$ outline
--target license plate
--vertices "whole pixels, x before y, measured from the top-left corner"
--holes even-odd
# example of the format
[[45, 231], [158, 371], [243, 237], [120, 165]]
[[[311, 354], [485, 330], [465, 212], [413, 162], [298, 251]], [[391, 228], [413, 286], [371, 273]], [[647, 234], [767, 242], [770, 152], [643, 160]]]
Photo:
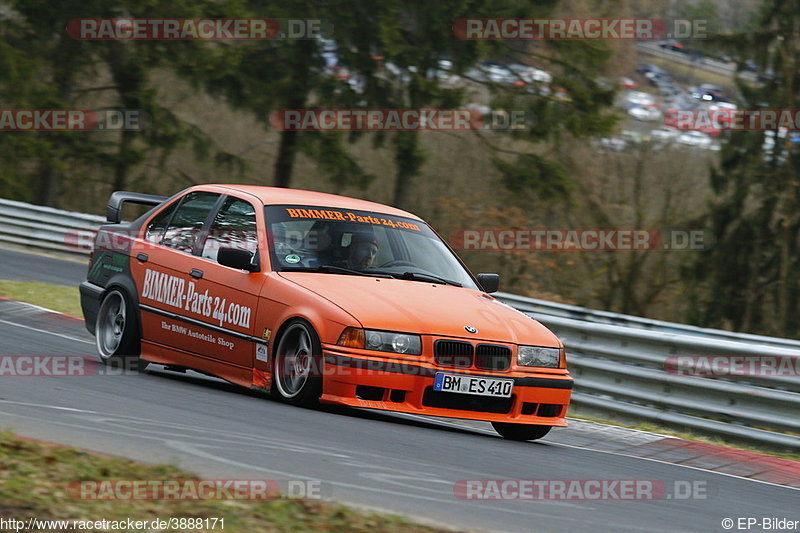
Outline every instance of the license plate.
[[442, 373], [440, 372], [435, 374], [435, 379], [433, 389], [436, 391], [451, 392], [484, 396], [503, 397], [510, 397], [513, 389], [513, 379], [493, 378], [454, 374]]

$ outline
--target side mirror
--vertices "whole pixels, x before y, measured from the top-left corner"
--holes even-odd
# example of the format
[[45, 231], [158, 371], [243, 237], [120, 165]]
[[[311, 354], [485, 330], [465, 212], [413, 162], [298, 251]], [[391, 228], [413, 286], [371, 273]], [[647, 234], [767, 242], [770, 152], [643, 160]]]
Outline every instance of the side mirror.
[[218, 250], [217, 261], [221, 265], [250, 272], [256, 272], [261, 269], [257, 261], [254, 261], [254, 254], [246, 250], [234, 248], [223, 247]]
[[485, 292], [489, 293], [493, 293], [499, 290], [500, 275], [493, 273], [481, 273], [477, 275], [478, 282]]

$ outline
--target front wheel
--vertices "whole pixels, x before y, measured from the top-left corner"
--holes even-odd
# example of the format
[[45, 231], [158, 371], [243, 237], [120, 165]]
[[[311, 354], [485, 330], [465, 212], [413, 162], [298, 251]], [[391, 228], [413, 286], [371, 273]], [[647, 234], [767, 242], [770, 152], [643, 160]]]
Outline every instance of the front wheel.
[[317, 404], [322, 391], [322, 352], [320, 340], [313, 328], [303, 320], [296, 320], [289, 323], [282, 334], [274, 353], [272, 392], [282, 400], [290, 404], [306, 406], [312, 406]]
[[537, 440], [548, 434], [552, 427], [548, 426], [512, 423], [492, 422], [493, 428], [503, 437], [510, 440], [521, 441]]
[[98, 312], [95, 330], [96, 343], [100, 359], [103, 364], [117, 368], [121, 367], [126, 369], [137, 370], [143, 370], [149, 364], [139, 358], [140, 350], [140, 341], [138, 333], [138, 325], [135, 313], [129, 299], [122, 291], [114, 289], [104, 297]]

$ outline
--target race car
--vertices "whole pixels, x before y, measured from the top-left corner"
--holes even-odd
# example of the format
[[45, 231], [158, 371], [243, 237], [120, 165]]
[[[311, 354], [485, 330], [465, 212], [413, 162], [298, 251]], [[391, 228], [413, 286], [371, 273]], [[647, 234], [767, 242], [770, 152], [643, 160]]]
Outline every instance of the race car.
[[[563, 343], [541, 324], [490, 295], [498, 290], [498, 274], [473, 274], [428, 224], [413, 214], [379, 203], [309, 191], [241, 185], [203, 185], [192, 187], [169, 198], [122, 191], [110, 195], [106, 223], [97, 232], [86, 281], [79, 286], [86, 327], [95, 337], [101, 363], [143, 368], [152, 362], [180, 372], [190, 369], [271, 394], [288, 403], [307, 406], [324, 403], [434, 416], [489, 421], [504, 438], [529, 441], [545, 436], [552, 427], [565, 426], [573, 381], [568, 371]], [[132, 222], [121, 222], [125, 202], [154, 207]]]

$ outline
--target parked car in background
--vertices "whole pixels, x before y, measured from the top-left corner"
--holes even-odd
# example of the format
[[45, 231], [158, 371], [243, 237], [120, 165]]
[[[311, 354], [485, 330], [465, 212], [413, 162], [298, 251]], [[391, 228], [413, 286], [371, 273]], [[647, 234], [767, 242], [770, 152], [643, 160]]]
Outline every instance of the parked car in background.
[[647, 106], [641, 106], [637, 105], [629, 108], [628, 113], [629, 115], [637, 120], [644, 121], [657, 121], [661, 119], [661, 112], [655, 105]]
[[687, 131], [680, 134], [677, 139], [676, 143], [683, 145], [701, 149], [711, 149], [712, 145], [712, 139], [710, 135], [699, 131]]
[[627, 146], [626, 140], [618, 137], [605, 137], [594, 140], [593, 144], [596, 150], [603, 152], [619, 152], [624, 150]]
[[666, 71], [660, 67], [651, 63], [641, 63], [637, 65], [636, 72], [646, 76], [647, 74], [652, 72], [666, 74]]
[[670, 82], [666, 82], [658, 85], [659, 94], [665, 97], [672, 97], [680, 94], [684, 91], [680, 87]]
[[671, 84], [673, 80], [669, 74], [663, 73], [650, 73], [646, 76], [651, 86], [658, 87], [665, 84]]
[[522, 81], [527, 84], [536, 83], [550, 83], [552, 80], [552, 75], [547, 71], [526, 65], [518, 64], [509, 64], [508, 69]]
[[661, 127], [650, 131], [649, 135], [649, 139], [652, 144], [658, 147], [666, 146], [675, 143], [680, 134], [680, 131], [672, 128]]
[[656, 102], [654, 96], [648, 93], [637, 91], [630, 90], [626, 92], [623, 96], [623, 101], [630, 105], [643, 106], [647, 106], [654, 105]]
[[485, 62], [479, 66], [478, 69], [482, 74], [483, 79], [495, 83], [512, 85], [519, 79], [504, 65], [493, 62]]
[[674, 39], [669, 39], [659, 43], [660, 48], [678, 52], [685, 52], [685, 47], [683, 43]]
[[689, 93], [691, 97], [704, 101], [718, 101], [723, 99], [723, 90], [716, 85], [705, 83], [698, 86], [689, 88]]
[[428, 79], [437, 79], [447, 85], [452, 85], [461, 81], [461, 77], [453, 72], [453, 63], [448, 59], [439, 59], [437, 63], [437, 67], [429, 69], [426, 75]]

